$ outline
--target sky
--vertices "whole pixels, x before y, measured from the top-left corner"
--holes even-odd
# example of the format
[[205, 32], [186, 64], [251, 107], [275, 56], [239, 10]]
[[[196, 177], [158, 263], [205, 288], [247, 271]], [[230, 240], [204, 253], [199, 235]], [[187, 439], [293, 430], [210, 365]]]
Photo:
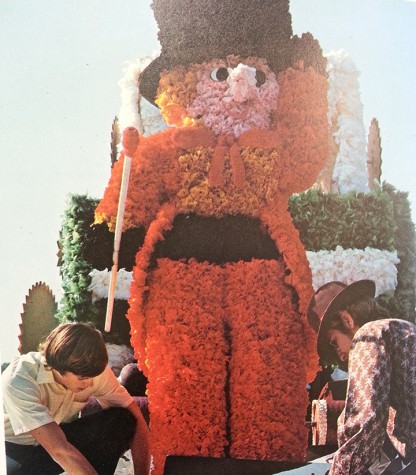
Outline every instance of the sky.
[[[0, 338], [1, 358], [4, 363], [17, 354], [20, 317], [28, 290], [38, 282], [46, 282], [59, 302], [61, 295], [59, 272], [57, 265], [57, 241], [68, 194], [87, 194], [95, 199], [102, 196], [110, 174], [110, 137], [113, 118], [119, 113], [121, 101], [118, 83], [128, 62], [158, 52], [157, 29], [148, 0], [0, 0], [0, 214], [2, 226], [0, 286], [1, 290], [0, 309], [1, 327]], [[349, 54], [360, 72], [361, 97], [364, 107], [364, 123], [367, 130], [373, 116], [379, 120], [383, 152], [382, 178], [402, 191], [410, 192], [414, 222], [416, 219], [416, 180], [414, 170], [416, 143], [415, 122], [409, 111], [415, 103], [416, 55], [416, 2], [407, 0], [291, 0], [293, 30], [295, 34], [310, 32], [318, 39], [324, 52], [343, 49]]]

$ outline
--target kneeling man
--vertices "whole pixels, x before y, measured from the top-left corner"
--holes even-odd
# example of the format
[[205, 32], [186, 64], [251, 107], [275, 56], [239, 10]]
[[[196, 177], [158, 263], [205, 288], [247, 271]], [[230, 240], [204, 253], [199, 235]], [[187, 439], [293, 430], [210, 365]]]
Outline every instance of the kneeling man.
[[[52, 331], [41, 346], [39, 352], [31, 352], [14, 359], [2, 375], [4, 408], [4, 420], [8, 474], [58, 474], [65, 471], [69, 474], [86, 475], [108, 475], [113, 474], [121, 455], [130, 447], [136, 474], [148, 475], [150, 462], [148, 428], [139, 408], [108, 366], [108, 356], [101, 333], [88, 323], [70, 323], [60, 325]], [[90, 396], [94, 396], [105, 410], [80, 418], [79, 413], [87, 404]]]

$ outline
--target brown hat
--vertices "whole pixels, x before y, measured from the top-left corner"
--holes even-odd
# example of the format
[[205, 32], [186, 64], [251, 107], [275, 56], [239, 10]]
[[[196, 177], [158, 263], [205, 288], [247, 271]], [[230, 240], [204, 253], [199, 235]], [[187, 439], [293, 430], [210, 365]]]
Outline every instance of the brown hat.
[[344, 310], [348, 305], [365, 298], [374, 298], [375, 294], [375, 283], [370, 280], [359, 280], [349, 285], [336, 281], [329, 282], [318, 289], [315, 293], [310, 302], [307, 313], [308, 322], [314, 330], [318, 333], [317, 347], [320, 357], [325, 345], [325, 335], [329, 325], [339, 311]]

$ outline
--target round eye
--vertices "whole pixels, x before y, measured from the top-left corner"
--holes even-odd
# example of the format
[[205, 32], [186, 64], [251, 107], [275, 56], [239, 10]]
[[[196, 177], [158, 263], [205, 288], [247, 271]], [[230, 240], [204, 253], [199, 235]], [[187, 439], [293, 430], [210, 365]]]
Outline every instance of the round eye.
[[266, 81], [266, 74], [262, 71], [257, 69], [256, 72], [256, 86], [259, 87], [263, 85]]
[[221, 68], [215, 68], [211, 73], [211, 79], [213, 79], [215, 81], [219, 81], [221, 82], [226, 81], [229, 75], [227, 68], [223, 67], [219, 67]]

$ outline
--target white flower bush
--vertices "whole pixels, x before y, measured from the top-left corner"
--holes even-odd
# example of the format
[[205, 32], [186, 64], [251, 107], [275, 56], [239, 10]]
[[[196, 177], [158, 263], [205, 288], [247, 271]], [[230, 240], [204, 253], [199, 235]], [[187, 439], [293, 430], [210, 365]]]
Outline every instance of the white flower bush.
[[134, 356], [132, 348], [125, 345], [119, 345], [110, 343], [106, 343], [106, 346], [109, 358], [109, 365], [117, 377], [119, 376], [122, 369], [128, 364], [134, 362]]
[[[92, 279], [91, 283], [87, 289], [92, 293], [92, 301], [93, 303], [97, 301], [108, 297], [109, 288], [111, 272], [107, 269], [101, 271], [94, 268], [89, 274]], [[117, 275], [115, 295], [115, 299], [122, 300], [128, 300], [130, 296], [130, 288], [132, 280], [132, 272], [129, 272], [122, 268], [118, 271]]]
[[362, 279], [372, 279], [376, 284], [376, 296], [390, 290], [394, 290], [397, 285], [397, 265], [400, 261], [397, 256], [397, 251], [392, 252], [368, 247], [364, 250], [356, 249], [344, 249], [340, 245], [333, 251], [322, 250], [317, 252], [305, 251], [311, 268], [313, 285], [314, 291], [329, 281], [340, 281], [346, 284]]
[[327, 61], [328, 83], [328, 116], [329, 126], [332, 131], [335, 142], [339, 147], [333, 171], [332, 179], [341, 194], [345, 194], [352, 191], [359, 192], [368, 192], [367, 152], [366, 147], [366, 133], [363, 121], [363, 106], [361, 101], [358, 80], [359, 72], [346, 51], [341, 50], [336, 52], [332, 51], [326, 55]]

